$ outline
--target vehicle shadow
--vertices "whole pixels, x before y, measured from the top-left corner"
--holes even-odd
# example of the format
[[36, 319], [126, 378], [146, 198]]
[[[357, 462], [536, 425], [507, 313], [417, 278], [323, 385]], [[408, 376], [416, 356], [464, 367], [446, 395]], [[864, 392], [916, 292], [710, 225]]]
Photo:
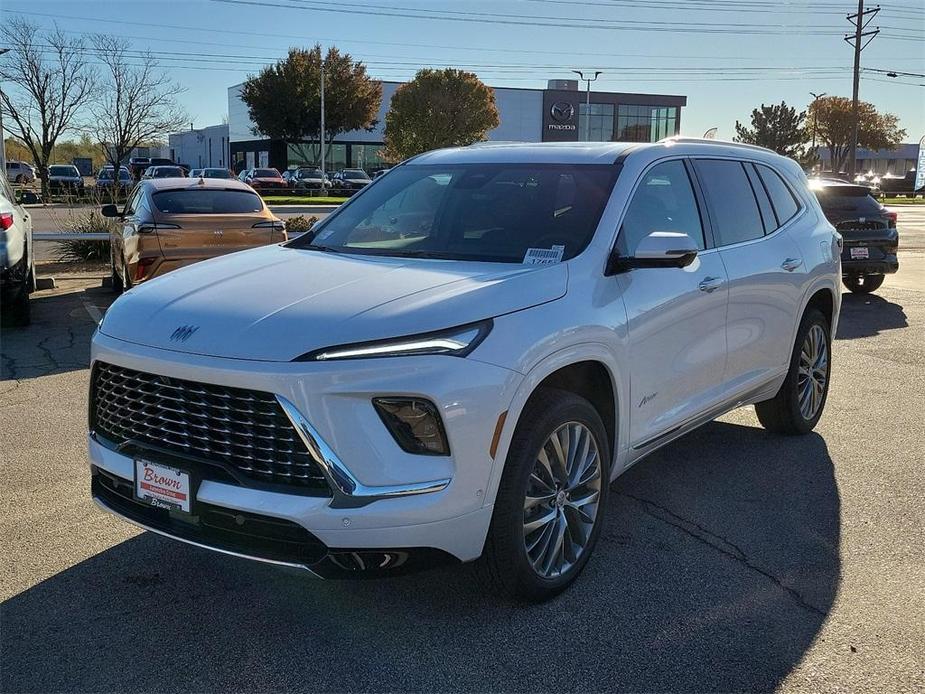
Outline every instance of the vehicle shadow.
[[863, 294], [843, 293], [841, 309], [836, 339], [854, 339], [875, 336], [886, 330], [900, 329], [908, 327], [907, 317], [902, 306], [875, 294]]
[[97, 286], [74, 292], [56, 293], [37, 292], [30, 297], [32, 321], [28, 327], [13, 327], [5, 320], [0, 327], [0, 380], [17, 379], [22, 380], [52, 374], [87, 368], [89, 364], [90, 338], [97, 326], [92, 310], [102, 314], [115, 298], [115, 294], [108, 288]]
[[775, 689], [812, 644], [834, 601], [840, 578], [838, 493], [826, 444], [818, 434], [795, 438], [777, 437], [752, 427], [715, 422], [650, 457], [613, 484], [601, 540], [583, 575], [570, 591], [541, 606], [517, 605], [483, 594], [466, 566], [380, 581], [319, 582], [297, 573], [213, 554], [146, 532], [88, 559], [2, 603], [2, 691], [299, 690], [454, 690], [765, 691]]

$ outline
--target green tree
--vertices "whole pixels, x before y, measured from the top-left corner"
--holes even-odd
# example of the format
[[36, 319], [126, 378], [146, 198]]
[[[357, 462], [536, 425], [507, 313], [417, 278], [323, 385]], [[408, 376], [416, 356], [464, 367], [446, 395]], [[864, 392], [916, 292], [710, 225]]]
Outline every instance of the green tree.
[[814, 158], [814, 153], [807, 153], [805, 145], [809, 140], [809, 134], [805, 128], [806, 112], [799, 112], [793, 107], [788, 106], [784, 101], [777, 105], [762, 105], [751, 112], [751, 126], [747, 127], [737, 120], [735, 125], [736, 133], [735, 141], [765, 147], [785, 156], [792, 158], [805, 165], [813, 163], [806, 160]]
[[487, 132], [501, 124], [493, 91], [472, 73], [449, 68], [440, 70], [421, 69], [412, 80], [398, 88], [392, 98], [389, 111], [386, 116], [385, 139], [385, 155], [387, 159], [398, 161], [428, 150], [452, 146], [463, 146], [487, 139]]
[[[832, 171], [842, 171], [850, 154], [853, 124], [851, 99], [844, 97], [829, 96], [816, 100], [810, 107], [810, 122], [814, 125], [817, 139], [829, 149]], [[867, 102], [859, 102], [858, 146], [872, 150], [885, 149], [895, 149], [907, 134], [904, 129], [899, 128], [898, 119], [895, 115], [886, 113], [880, 114], [873, 105]]]
[[[311, 49], [290, 49], [287, 57], [248, 79], [242, 87], [241, 96], [255, 125], [254, 134], [286, 141], [296, 146], [303, 140], [320, 140], [321, 124], [321, 72], [323, 63], [325, 79], [325, 140], [328, 144], [339, 134], [357, 129], [371, 130], [375, 127], [382, 97], [381, 83], [370, 78], [364, 64], [332, 47], [323, 58], [320, 44]], [[310, 159], [320, 159], [320, 145], [312, 144], [302, 149], [311, 152]]]

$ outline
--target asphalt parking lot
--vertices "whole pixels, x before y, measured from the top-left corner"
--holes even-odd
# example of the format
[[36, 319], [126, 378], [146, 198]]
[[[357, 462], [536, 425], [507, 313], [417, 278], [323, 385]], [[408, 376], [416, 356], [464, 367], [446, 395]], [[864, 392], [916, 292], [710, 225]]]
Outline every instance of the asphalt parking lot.
[[925, 435], [925, 234], [921, 225], [903, 241], [902, 268], [872, 297], [844, 296], [828, 406], [816, 432], [800, 439], [774, 436], [761, 429], [750, 407], [732, 413], [654, 454], [615, 482], [600, 543], [584, 574], [570, 591], [544, 606], [520, 607], [483, 595], [466, 566], [382, 581], [328, 582], [196, 549], [138, 530], [98, 510], [89, 499], [85, 447], [88, 342], [99, 316], [113, 299], [96, 274], [58, 276], [58, 288], [34, 295], [32, 327], [2, 330], [0, 412], [3, 506], [0, 533], [3, 539], [0, 688], [3, 692], [358, 690], [369, 691], [600, 690], [623, 691], [925, 691]]

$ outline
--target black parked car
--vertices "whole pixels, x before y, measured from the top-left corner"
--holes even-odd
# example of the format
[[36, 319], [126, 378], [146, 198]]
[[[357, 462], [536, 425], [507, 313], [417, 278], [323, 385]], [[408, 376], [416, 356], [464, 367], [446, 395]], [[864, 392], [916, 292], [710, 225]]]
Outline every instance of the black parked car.
[[335, 173], [332, 179], [332, 185], [335, 189], [358, 190], [369, 184], [371, 180], [364, 170], [360, 169], [345, 169]]
[[873, 197], [866, 186], [829, 181], [814, 181], [812, 187], [828, 220], [844, 238], [842, 257], [842, 278], [846, 288], [855, 293], [871, 293], [882, 285], [885, 275], [897, 272], [899, 266], [897, 252], [899, 240], [896, 213], [888, 211]]
[[302, 190], [325, 190], [330, 184], [327, 178], [318, 167], [302, 167], [293, 173], [289, 180], [290, 187]]
[[51, 192], [67, 192], [79, 194], [84, 192], [84, 185], [83, 178], [75, 165], [51, 165], [49, 168], [49, 188]]

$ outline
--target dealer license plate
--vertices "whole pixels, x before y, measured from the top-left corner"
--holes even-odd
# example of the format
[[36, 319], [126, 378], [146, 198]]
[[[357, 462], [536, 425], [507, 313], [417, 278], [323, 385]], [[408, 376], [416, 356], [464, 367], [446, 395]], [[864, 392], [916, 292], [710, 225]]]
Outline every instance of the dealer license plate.
[[141, 459], [135, 459], [135, 493], [137, 498], [143, 502], [159, 508], [186, 512], [190, 512], [191, 506], [191, 486], [189, 473], [176, 468]]
[[850, 257], [852, 259], [869, 259], [869, 249], [866, 247], [855, 247], [849, 249]]

